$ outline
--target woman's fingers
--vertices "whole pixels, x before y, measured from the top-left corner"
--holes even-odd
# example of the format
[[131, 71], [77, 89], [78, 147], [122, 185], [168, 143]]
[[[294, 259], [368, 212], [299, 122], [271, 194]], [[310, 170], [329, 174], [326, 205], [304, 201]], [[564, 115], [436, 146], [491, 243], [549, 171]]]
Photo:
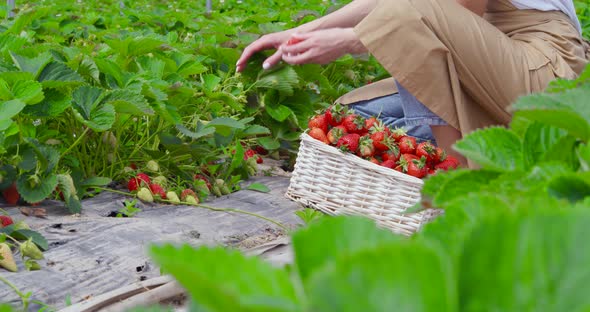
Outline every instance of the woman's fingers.
[[278, 41], [275, 35], [273, 34], [269, 35], [265, 35], [253, 42], [245, 48], [236, 64], [237, 71], [242, 71], [245, 67], [248, 60], [253, 55], [258, 52], [269, 49], [279, 46], [282, 42]]
[[263, 66], [264, 69], [268, 69], [274, 66], [281, 61], [282, 55], [282, 51], [280, 47], [279, 48], [274, 54], [269, 57], [264, 61]]
[[304, 52], [297, 54], [292, 54], [282, 53], [282, 59], [286, 62], [293, 65], [303, 64], [310, 63], [316, 63], [315, 58], [319, 56], [314, 50], [308, 50]]

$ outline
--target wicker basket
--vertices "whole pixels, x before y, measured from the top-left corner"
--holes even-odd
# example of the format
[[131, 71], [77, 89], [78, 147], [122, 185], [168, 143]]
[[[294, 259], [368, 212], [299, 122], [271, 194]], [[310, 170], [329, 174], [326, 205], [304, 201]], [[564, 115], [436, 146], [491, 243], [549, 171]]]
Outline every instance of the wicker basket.
[[349, 153], [345, 153], [334, 147], [314, 139], [304, 133], [301, 137], [301, 142], [294, 169], [286, 195], [288, 198], [331, 215], [362, 215], [374, 220], [380, 226], [388, 228], [394, 232], [406, 235], [410, 235], [420, 229], [422, 225], [439, 215], [443, 211], [436, 209], [429, 209], [416, 213], [404, 214], [405, 210], [412, 206], [420, 200], [420, 191], [423, 184], [422, 180], [370, 162]]

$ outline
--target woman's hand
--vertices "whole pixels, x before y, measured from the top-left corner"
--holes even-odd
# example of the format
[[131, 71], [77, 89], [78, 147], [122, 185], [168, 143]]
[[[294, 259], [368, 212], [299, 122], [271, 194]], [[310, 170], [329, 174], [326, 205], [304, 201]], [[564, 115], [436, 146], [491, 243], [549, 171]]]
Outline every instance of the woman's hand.
[[277, 64], [281, 59], [282, 51], [280, 50], [280, 46], [287, 42], [295, 30], [293, 29], [264, 35], [247, 46], [244, 50], [236, 65], [238, 72], [243, 70], [246, 66], [248, 59], [253, 55], [258, 52], [269, 49], [278, 49], [275, 53], [266, 59], [263, 64], [263, 68], [267, 69]]
[[314, 31], [303, 34], [292, 34], [290, 41], [295, 43], [282, 45], [279, 50], [282, 54], [282, 59], [289, 64], [303, 64], [307, 63], [326, 64], [335, 60], [348, 53], [357, 54], [367, 52], [367, 50], [354, 32], [352, 28], [332, 28], [322, 30]]

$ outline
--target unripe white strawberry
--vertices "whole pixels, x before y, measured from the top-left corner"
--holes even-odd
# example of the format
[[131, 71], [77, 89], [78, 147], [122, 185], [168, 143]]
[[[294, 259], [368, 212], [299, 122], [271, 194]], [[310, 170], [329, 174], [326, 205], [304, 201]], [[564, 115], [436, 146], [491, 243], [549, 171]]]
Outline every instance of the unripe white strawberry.
[[181, 202], [180, 201], [180, 200], [177, 194], [178, 193], [172, 192], [174, 191], [170, 191], [166, 193], [166, 196], [169, 201], [176, 204]]
[[162, 186], [166, 186], [167, 182], [167, 178], [165, 176], [161, 176], [161, 175], [152, 179], [152, 182], [158, 184]]
[[152, 160], [151, 160], [146, 163], [146, 168], [151, 171], [156, 172], [158, 172], [160, 168], [158, 163], [156, 161]]
[[141, 187], [137, 194], [137, 197], [141, 200], [145, 202], [153, 202], [154, 200], [153, 196], [151, 192], [148, 188], [144, 187]]
[[189, 204], [195, 205], [199, 204], [199, 202], [197, 198], [191, 195], [188, 195], [187, 197], [186, 195], [185, 202]]

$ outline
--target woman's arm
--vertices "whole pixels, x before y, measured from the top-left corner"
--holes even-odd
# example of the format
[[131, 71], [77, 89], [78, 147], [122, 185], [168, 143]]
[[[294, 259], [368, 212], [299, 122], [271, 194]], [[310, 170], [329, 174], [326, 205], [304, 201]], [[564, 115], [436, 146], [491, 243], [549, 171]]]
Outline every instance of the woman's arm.
[[[236, 65], [238, 71], [242, 71], [245, 67], [248, 60], [251, 56], [258, 52], [269, 49], [277, 49], [289, 40], [294, 33], [305, 33], [318, 30], [332, 28], [349, 28], [355, 26], [375, 8], [378, 0], [354, 0], [340, 9], [330, 14], [295, 28], [280, 32], [268, 34], [263, 36], [246, 47]], [[265, 60], [264, 67], [269, 68], [273, 66], [281, 60], [282, 52], [278, 50], [274, 54]]]
[[375, 8], [377, 4], [377, 0], [355, 0], [338, 10], [320, 18], [295, 28], [295, 32], [300, 33], [331, 28], [346, 28], [355, 26]]

